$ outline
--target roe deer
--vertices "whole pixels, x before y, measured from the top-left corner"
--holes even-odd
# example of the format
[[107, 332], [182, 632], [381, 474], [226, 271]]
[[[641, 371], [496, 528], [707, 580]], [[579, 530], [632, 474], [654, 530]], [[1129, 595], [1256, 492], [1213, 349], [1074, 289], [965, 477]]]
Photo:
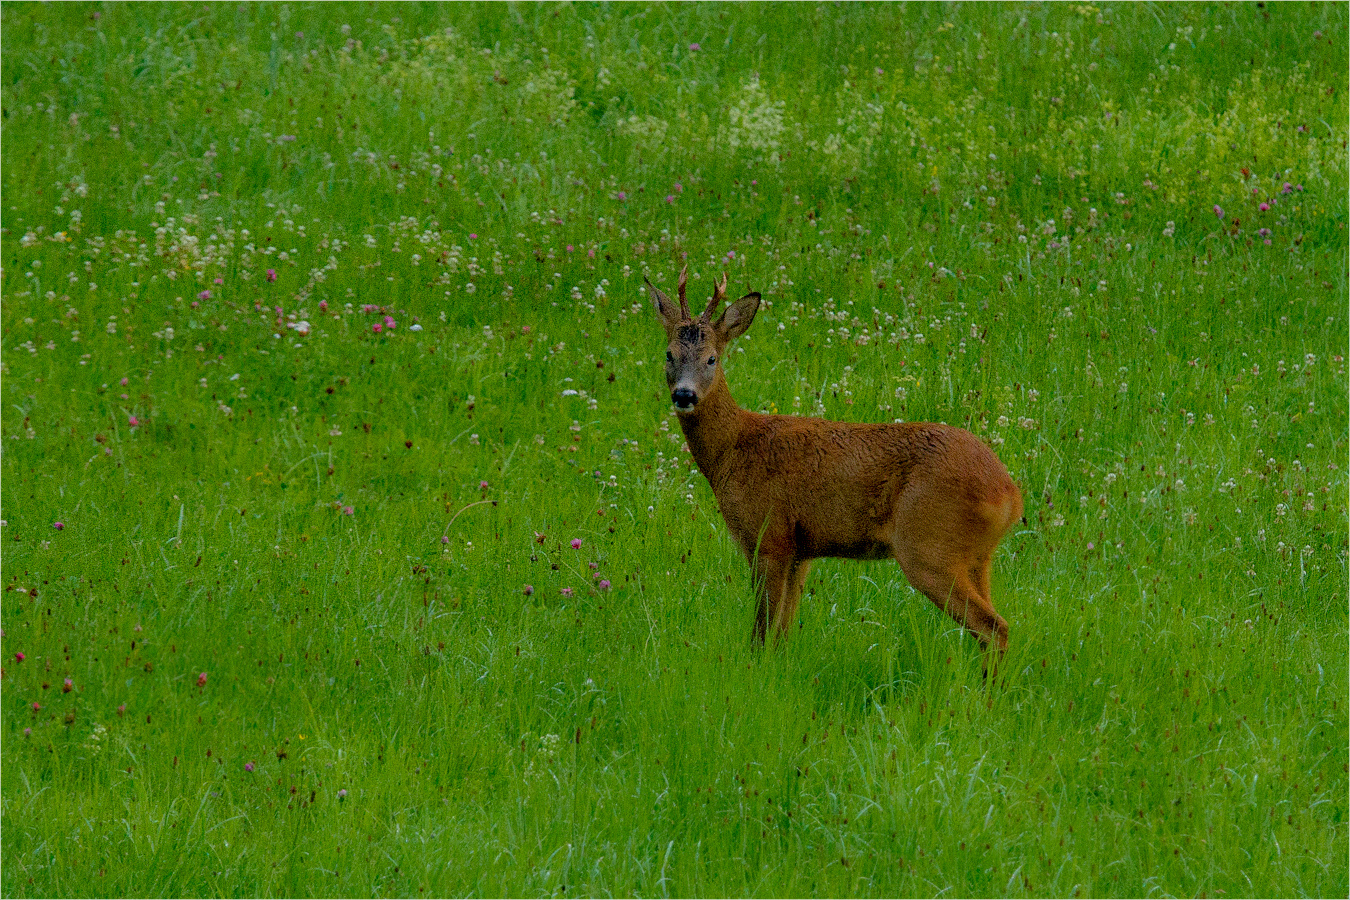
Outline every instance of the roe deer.
[[765, 415], [741, 409], [730, 394], [720, 359], [728, 343], [748, 330], [758, 309], [761, 294], [750, 293], [730, 305], [714, 323], [713, 316], [725, 299], [725, 272], [703, 314], [692, 319], [685, 299], [687, 267], [678, 282], [679, 308], [647, 280], [647, 291], [667, 333], [666, 378], [686, 441], [699, 470], [707, 478], [730, 532], [751, 564], [758, 598], [754, 636], [763, 642], [771, 626], [780, 639], [792, 625], [811, 562], [816, 558], [895, 559], [911, 584], [999, 656], [1007, 647], [1008, 624], [993, 609], [990, 592], [991, 559], [999, 542], [1024, 511], [1020, 491], [994, 453], [969, 431], [937, 423], [860, 424], [784, 415]]

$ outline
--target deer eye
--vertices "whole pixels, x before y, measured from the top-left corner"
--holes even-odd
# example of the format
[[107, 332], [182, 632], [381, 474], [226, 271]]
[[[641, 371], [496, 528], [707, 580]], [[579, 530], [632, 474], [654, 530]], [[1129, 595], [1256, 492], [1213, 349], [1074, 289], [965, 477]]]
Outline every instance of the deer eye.
[[716, 358], [715, 356], [708, 358], [708, 365], [714, 365], [716, 362]]

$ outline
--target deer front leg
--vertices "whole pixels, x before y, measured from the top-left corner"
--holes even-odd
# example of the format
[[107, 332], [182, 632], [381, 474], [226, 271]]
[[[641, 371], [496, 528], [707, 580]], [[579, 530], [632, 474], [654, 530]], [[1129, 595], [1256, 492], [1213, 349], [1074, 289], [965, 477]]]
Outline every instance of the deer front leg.
[[[757, 597], [756, 621], [754, 635], [758, 643], [765, 643], [771, 622], [779, 634], [784, 630], [781, 622], [792, 566], [791, 558], [772, 557], [761, 554], [754, 560], [754, 580]], [[795, 602], [791, 605], [795, 613]]]
[[785, 638], [794, 623], [802, 593], [811, 565], [811, 560], [795, 559], [789, 564], [785, 579], [784, 592], [776, 614], [773, 619], [774, 630], [779, 639]]

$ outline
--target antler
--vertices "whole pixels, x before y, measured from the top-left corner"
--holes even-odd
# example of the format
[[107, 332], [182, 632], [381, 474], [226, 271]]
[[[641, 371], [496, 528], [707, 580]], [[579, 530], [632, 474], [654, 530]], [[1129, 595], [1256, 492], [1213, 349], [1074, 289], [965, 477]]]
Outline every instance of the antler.
[[683, 319], [686, 320], [690, 319], [686, 298], [687, 268], [687, 264], [681, 271], [678, 281], [678, 297]]
[[713, 295], [709, 302], [707, 307], [702, 315], [702, 320], [710, 322], [713, 314], [725, 300], [727, 283], [727, 275], [724, 270], [720, 283], [714, 283], [714, 290]]

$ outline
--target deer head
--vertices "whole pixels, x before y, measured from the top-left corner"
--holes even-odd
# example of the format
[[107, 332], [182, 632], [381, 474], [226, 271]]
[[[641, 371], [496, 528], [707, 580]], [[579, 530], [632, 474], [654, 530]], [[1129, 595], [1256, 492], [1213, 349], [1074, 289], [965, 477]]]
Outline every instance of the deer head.
[[675, 307], [667, 296], [644, 279], [650, 298], [667, 334], [668, 344], [664, 373], [678, 414], [689, 415], [723, 380], [721, 356], [728, 343], [748, 330], [762, 299], [759, 293], [750, 293], [730, 305], [715, 322], [711, 318], [725, 300], [727, 278], [724, 272], [721, 282], [714, 285], [714, 293], [703, 313], [696, 318], [691, 318], [686, 299], [687, 267], [680, 274], [678, 285], [679, 309]]

